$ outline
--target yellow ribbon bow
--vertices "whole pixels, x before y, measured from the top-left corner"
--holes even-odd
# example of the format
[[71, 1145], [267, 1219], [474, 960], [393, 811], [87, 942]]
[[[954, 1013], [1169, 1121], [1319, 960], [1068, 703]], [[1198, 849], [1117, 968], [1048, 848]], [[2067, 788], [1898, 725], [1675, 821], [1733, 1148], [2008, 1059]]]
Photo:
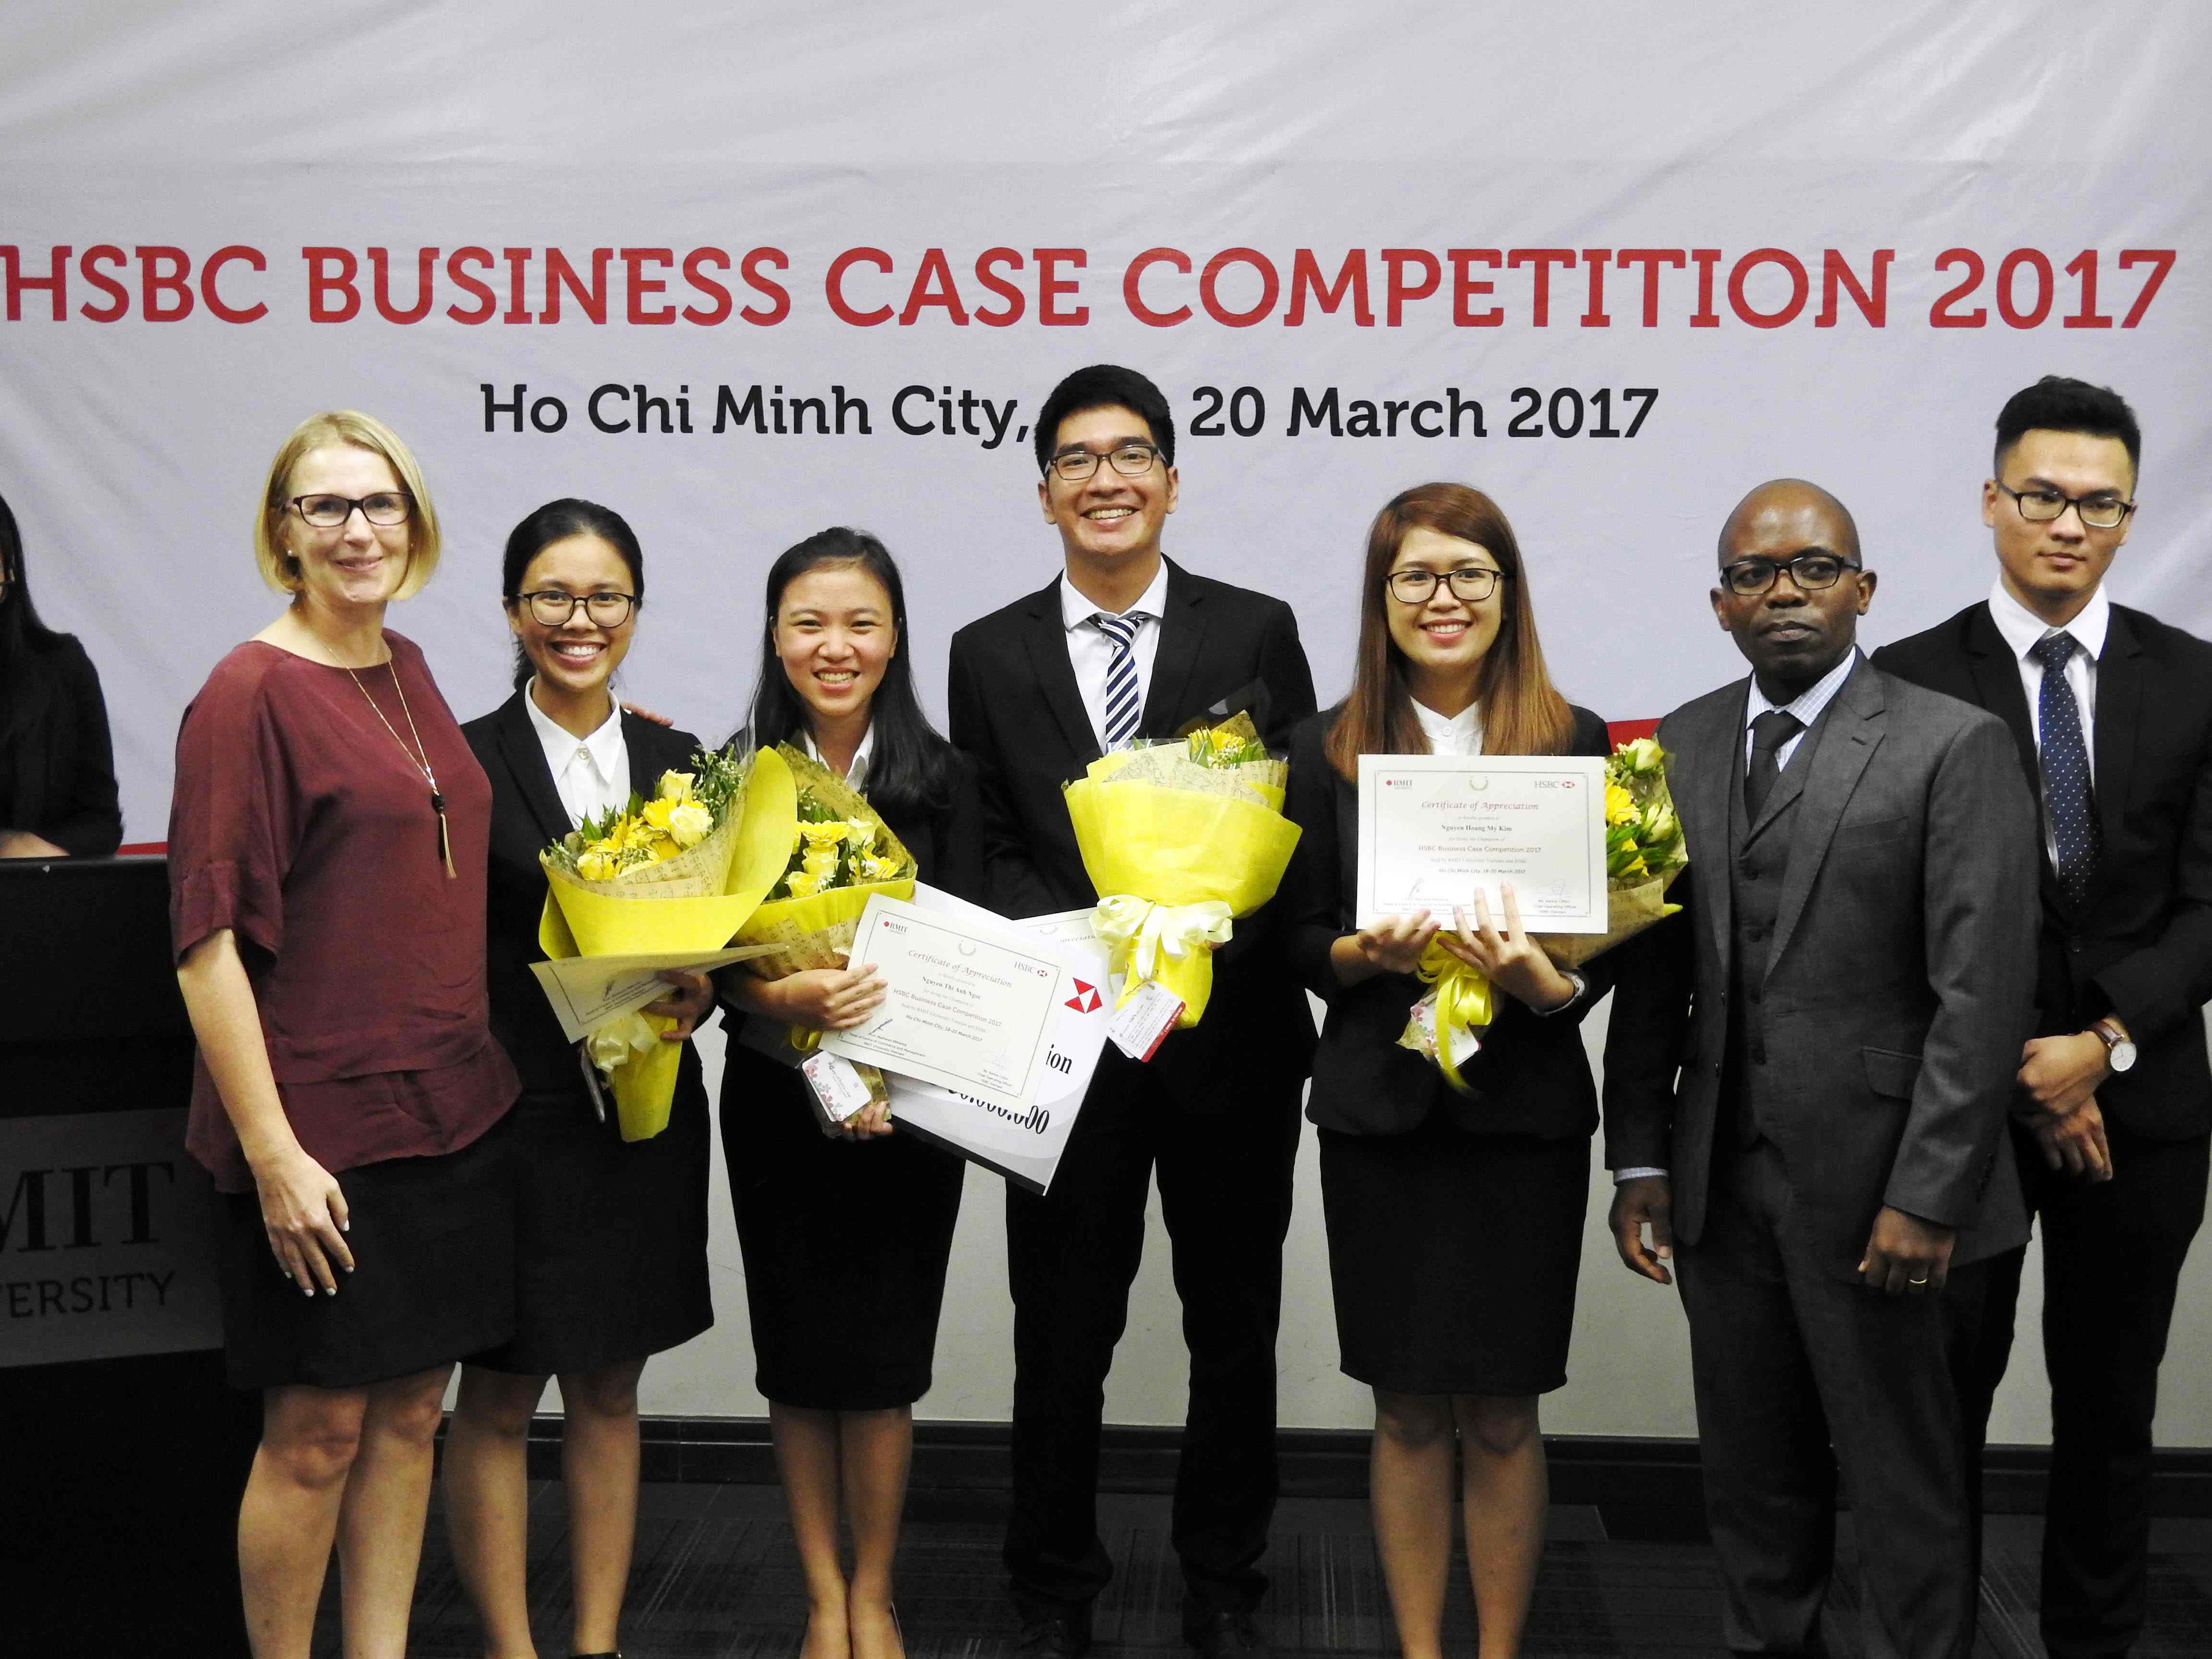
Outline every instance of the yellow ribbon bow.
[[[1233, 933], [1231, 908], [1224, 902], [1212, 899], [1184, 905], [1158, 904], [1129, 894], [1102, 897], [1091, 916], [1096, 938], [1109, 945], [1113, 969], [1126, 975], [1120, 1003], [1126, 1003], [1145, 981], [1162, 981], [1185, 1003], [1182, 1026], [1194, 1024], [1205, 1005], [1211, 986], [1210, 957], [1205, 947], [1227, 943]], [[1187, 972], [1175, 971], [1187, 963]]]
[[1449, 1085], [1464, 1096], [1474, 1091], [1463, 1079], [1451, 1055], [1454, 1032], [1471, 1033], [1486, 1028], [1494, 1017], [1493, 992], [1487, 979], [1432, 939], [1425, 948], [1416, 971], [1419, 980], [1433, 986], [1435, 1045], [1437, 1065]]
[[659, 1030], [642, 1014], [633, 1012], [621, 1016], [591, 1031], [586, 1038], [591, 1060], [604, 1076], [611, 1076], [615, 1070], [635, 1056], [652, 1054], [660, 1047]]

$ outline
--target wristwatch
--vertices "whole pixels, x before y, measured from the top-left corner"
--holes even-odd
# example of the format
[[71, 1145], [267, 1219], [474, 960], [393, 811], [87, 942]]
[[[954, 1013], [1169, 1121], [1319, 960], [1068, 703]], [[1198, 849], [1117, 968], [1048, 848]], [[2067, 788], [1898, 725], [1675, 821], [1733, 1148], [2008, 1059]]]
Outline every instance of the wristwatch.
[[2094, 1023], [2089, 1030], [2104, 1043], [2106, 1050], [2108, 1069], [2115, 1073], [2124, 1073], [2133, 1068], [2137, 1058], [2137, 1047], [2118, 1023], [2108, 1017]]
[[1587, 994], [1587, 981], [1582, 975], [1574, 969], [1563, 968], [1559, 970], [1572, 986], [1572, 994], [1567, 1001], [1552, 1009], [1531, 1010], [1539, 1018], [1550, 1017], [1565, 1012], [1582, 1001]]

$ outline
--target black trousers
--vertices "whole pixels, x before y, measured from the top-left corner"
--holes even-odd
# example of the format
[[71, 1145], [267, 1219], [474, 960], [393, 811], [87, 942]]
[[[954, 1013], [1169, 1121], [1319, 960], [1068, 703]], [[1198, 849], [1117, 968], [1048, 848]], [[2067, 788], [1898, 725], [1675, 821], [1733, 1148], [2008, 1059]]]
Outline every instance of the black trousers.
[[[2039, 1218], [2045, 1290], [2043, 1344], [2052, 1395], [2052, 1461], [2046, 1490], [2039, 1626], [2051, 1659], [2099, 1659], [2126, 1654], [2140, 1633], [2146, 1610], [2153, 1419], [2179, 1274], [2204, 1212], [2211, 1138], [2151, 1140], [2107, 1124], [2114, 1178], [2101, 1184], [2049, 1169], [2031, 1135], [2014, 1130], [2014, 1150], [2030, 1210]], [[2024, 1249], [1988, 1262], [1979, 1304], [1960, 1302], [1954, 1310], [1954, 1368], [1974, 1503], [1975, 1543], [1978, 1564], [1980, 1465], [1992, 1399], [2009, 1361]]]
[[1258, 1567], [1275, 1500], [1275, 1345], [1280, 1307], [1281, 1261], [1300, 1121], [1297, 1086], [1253, 1091], [1218, 1112], [1200, 1115], [1176, 1105], [1143, 1067], [1108, 1050], [1046, 1198], [1008, 1188], [1006, 1213], [1016, 1366], [1012, 1421], [1012, 1507], [1003, 1553], [1018, 1607], [1030, 1620], [1079, 1613], [1110, 1580], [1113, 1565], [1097, 1534], [1096, 1501], [1104, 1382], [1126, 1321], [1128, 1291], [1142, 1256], [1149, 1182], [1157, 1174], [1190, 1363], [1188, 1414], [1175, 1491], [1170, 1536], [1185, 1571], [1187, 1609], [1249, 1608], [1266, 1589]]
[[1736, 1653], [1790, 1654], [1820, 1651], [1818, 1629], [1832, 1571], [1838, 1469], [1854, 1507], [1861, 1564], [1859, 1652], [1867, 1659], [1946, 1659], [1961, 1648], [1971, 1593], [1967, 1516], [1940, 1297], [1873, 1292], [1816, 1256], [1789, 1223], [1793, 1195], [1779, 1150], [1763, 1139], [1742, 1153], [1722, 1152], [1703, 1235], [1694, 1246], [1676, 1243], [1676, 1267], [1690, 1333], [1706, 1505], [1723, 1584], [1725, 1642]]

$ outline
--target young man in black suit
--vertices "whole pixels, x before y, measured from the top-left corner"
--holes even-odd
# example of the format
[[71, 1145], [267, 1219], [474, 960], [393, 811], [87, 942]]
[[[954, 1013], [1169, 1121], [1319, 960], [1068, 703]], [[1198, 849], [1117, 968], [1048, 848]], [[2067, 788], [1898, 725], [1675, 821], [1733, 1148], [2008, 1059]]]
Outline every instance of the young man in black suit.
[[[1268, 932], [1264, 909], [1218, 952], [1212, 1002], [1198, 1027], [1170, 1035], [1149, 1065], [1107, 1048], [1048, 1198], [1006, 1192], [1010, 1285], [1016, 1308], [1012, 1509], [1005, 1550], [1028, 1654], [1074, 1656], [1089, 1646], [1091, 1604], [1113, 1571], [1095, 1516], [1103, 1390], [1143, 1246], [1147, 1185], [1157, 1171], [1191, 1360], [1188, 1418], [1176, 1481], [1171, 1537], [1185, 1571], [1184, 1634], [1205, 1655], [1257, 1650], [1253, 1610], [1266, 1585], [1258, 1567], [1276, 1494], [1274, 1352], [1301, 1087], [1316, 1041], [1310, 1012]], [[1098, 897], [1082, 865], [1061, 791], [1093, 758], [1135, 738], [1169, 738], [1207, 711], [1249, 709], [1274, 747], [1316, 704], [1291, 610], [1281, 600], [1194, 574], [1163, 556], [1160, 534], [1179, 493], [1172, 415], [1158, 387], [1133, 370], [1099, 365], [1069, 375], [1046, 400], [1034, 429], [1040, 508], [1060, 537], [1064, 568], [1049, 585], [956, 633], [950, 661], [951, 738], [977, 763], [994, 906], [1015, 917], [1088, 907]]]
[[[1878, 666], [2001, 715], [2040, 811], [2040, 917], [2036, 1028], [2021, 1056], [2011, 1142], [2044, 1240], [2045, 1352], [2052, 1388], [2052, 1440], [2042, 1571], [2041, 1634], [2052, 1659], [2126, 1654], [2144, 1619], [2153, 1414], [2179, 1273], [2205, 1207], [2212, 1084], [2200, 1007], [2212, 994], [2212, 645], [2107, 599], [2101, 584], [2133, 522], [2141, 439], [2133, 411], [2111, 390], [2051, 375], [2012, 397], [1998, 416], [1993, 473], [1980, 495], [2000, 568], [1988, 599], [1875, 654]], [[1992, 1395], [2007, 1366], [2024, 1249], [1990, 1262], [1983, 1299], [1960, 1306], [1954, 1352], [1970, 1457], [1977, 1474]]]

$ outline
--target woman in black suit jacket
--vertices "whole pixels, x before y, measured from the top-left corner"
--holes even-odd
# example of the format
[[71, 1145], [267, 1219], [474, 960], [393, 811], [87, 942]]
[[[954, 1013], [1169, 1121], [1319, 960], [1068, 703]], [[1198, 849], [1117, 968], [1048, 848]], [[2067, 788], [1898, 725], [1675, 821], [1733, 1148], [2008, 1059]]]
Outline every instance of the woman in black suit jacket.
[[0, 857], [43, 858], [112, 854], [120, 842], [122, 830], [108, 722], [97, 672], [76, 639], [44, 626], [27, 592], [19, 527], [4, 498], [0, 498]]
[[[732, 1012], [720, 1114], [757, 1364], [809, 1601], [805, 1654], [850, 1653], [854, 1659], [891, 1659], [902, 1651], [891, 1605], [892, 1576], [911, 1445], [911, 1404], [927, 1391], [965, 1166], [950, 1154], [904, 1133], [872, 1106], [825, 1139], [786, 1034], [791, 1026], [841, 1030], [863, 1023], [882, 1000], [883, 984], [864, 963], [761, 981], [738, 966], [721, 976]], [[974, 777], [962, 757], [927, 724], [912, 690], [902, 579], [889, 553], [872, 535], [838, 527], [811, 536], [782, 554], [768, 574], [762, 670], [745, 742], [800, 745], [857, 787], [915, 859], [919, 879], [969, 900], [980, 896], [982, 846]], [[854, 1539], [850, 1581], [841, 1566], [838, 1526], [841, 1507]]]
[[[625, 1145], [531, 971], [547, 885], [538, 854], [553, 840], [635, 792], [650, 796], [662, 771], [684, 769], [697, 739], [618, 710], [608, 679], [629, 648], [643, 593], [642, 554], [621, 516], [590, 502], [563, 499], [536, 510], [508, 538], [502, 574], [505, 605], [517, 645], [517, 691], [505, 704], [463, 728], [493, 787], [487, 939], [491, 1024], [520, 1071], [525, 1090], [515, 1108], [519, 1292], [514, 1339], [466, 1362], [446, 1450], [445, 1477], [456, 1562], [484, 1624], [489, 1652], [532, 1652], [526, 1585], [526, 1431], [549, 1375], [560, 1380], [574, 1592], [573, 1654], [612, 1655], [634, 1540], [639, 1460], [636, 1389], [647, 1357], [696, 1336], [712, 1323], [706, 1252], [710, 1124], [698, 1058], [686, 1046], [668, 1127], [652, 1139]], [[683, 1041], [712, 999], [703, 975], [646, 1010], [678, 1019], [666, 1040]]]
[[[1304, 830], [1283, 890], [1290, 952], [1306, 985], [1329, 1005], [1311, 1085], [1342, 1369], [1374, 1389], [1377, 1410], [1372, 1477], [1375, 1523], [1403, 1652], [1412, 1659], [1437, 1655], [1451, 1530], [1450, 1485], [1455, 1437], [1463, 1456], [1465, 1525], [1484, 1659], [1516, 1652], [1541, 1547], [1547, 1496], [1536, 1397], [1564, 1383], [1597, 1103], [1577, 1024], [1607, 982], [1601, 957], [1587, 975], [1561, 971], [1520, 928], [1509, 890], [1503, 919], [1478, 898], [1474, 917], [1395, 916], [1355, 929], [1357, 758], [1362, 753], [1607, 753], [1604, 723], [1561, 698], [1547, 678], [1516, 539], [1493, 501], [1462, 484], [1431, 483], [1401, 493], [1376, 519], [1366, 552], [1356, 680], [1347, 701], [1307, 720], [1294, 732], [1286, 812]], [[1491, 981], [1497, 1014], [1461, 1071], [1468, 1092], [1455, 1093], [1434, 1063], [1397, 1042], [1425, 987], [1413, 973], [1431, 941]]]

